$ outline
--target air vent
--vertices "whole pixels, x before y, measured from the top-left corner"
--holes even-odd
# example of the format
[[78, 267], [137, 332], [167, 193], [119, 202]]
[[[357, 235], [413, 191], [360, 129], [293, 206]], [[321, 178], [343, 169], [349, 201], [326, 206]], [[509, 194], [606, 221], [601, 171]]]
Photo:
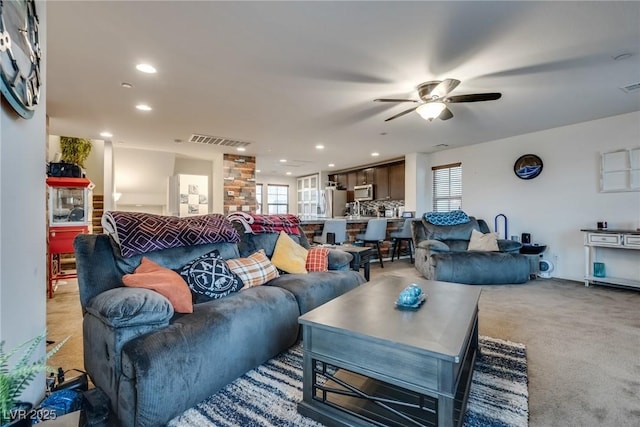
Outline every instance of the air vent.
[[250, 142], [236, 140], [224, 137], [213, 136], [198, 134], [192, 134], [189, 139], [188, 142], [200, 144], [233, 147], [246, 147], [250, 145]]
[[620, 89], [627, 93], [631, 93], [640, 90], [640, 82], [636, 83], [635, 83], [620, 87]]

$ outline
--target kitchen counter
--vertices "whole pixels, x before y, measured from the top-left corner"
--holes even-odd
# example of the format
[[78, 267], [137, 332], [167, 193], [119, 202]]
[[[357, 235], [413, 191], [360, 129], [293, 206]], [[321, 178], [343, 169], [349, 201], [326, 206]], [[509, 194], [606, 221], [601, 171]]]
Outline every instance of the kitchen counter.
[[[353, 217], [348, 216], [344, 217], [339, 217], [347, 220], [347, 240], [352, 243], [356, 241], [355, 237], [357, 234], [364, 233], [369, 220], [378, 218], [379, 217], [367, 216]], [[337, 218], [307, 217], [301, 216], [301, 227], [310, 243], [313, 241], [313, 236], [322, 234], [324, 222], [329, 219], [339, 219]], [[403, 225], [405, 218], [397, 217], [386, 217], [387, 221], [387, 228], [386, 239], [381, 245], [381, 250], [384, 260], [389, 259], [391, 255], [391, 241], [389, 233], [399, 230]]]
[[[324, 224], [325, 221], [329, 219], [347, 219], [347, 224], [358, 223], [366, 223], [372, 219], [376, 219], [379, 217], [371, 216], [349, 216], [332, 218], [316, 217], [312, 217], [306, 218], [301, 215], [301, 225], [320, 224]], [[405, 218], [397, 217], [386, 217], [388, 222], [404, 222]], [[384, 216], [379, 218], [385, 218]]]

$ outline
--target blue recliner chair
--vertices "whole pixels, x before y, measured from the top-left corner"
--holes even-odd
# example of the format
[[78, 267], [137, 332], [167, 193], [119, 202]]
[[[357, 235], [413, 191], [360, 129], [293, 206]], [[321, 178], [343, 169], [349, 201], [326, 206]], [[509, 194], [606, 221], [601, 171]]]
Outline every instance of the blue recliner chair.
[[529, 263], [526, 257], [518, 252], [522, 243], [509, 240], [497, 239], [499, 251], [488, 252], [468, 250], [471, 234], [473, 229], [488, 234], [490, 230], [485, 221], [469, 217], [469, 222], [455, 225], [435, 225], [422, 218], [412, 220], [412, 232], [415, 250], [415, 267], [426, 279], [477, 285], [526, 283], [529, 278]]

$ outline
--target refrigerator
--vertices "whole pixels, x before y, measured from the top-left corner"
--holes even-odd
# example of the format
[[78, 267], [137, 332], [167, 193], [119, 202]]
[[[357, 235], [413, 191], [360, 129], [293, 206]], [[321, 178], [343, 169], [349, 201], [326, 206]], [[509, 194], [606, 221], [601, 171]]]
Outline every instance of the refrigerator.
[[321, 209], [320, 216], [322, 217], [331, 218], [344, 217], [346, 213], [347, 194], [347, 190], [339, 190], [333, 187], [327, 187], [321, 194], [321, 203], [320, 205]]

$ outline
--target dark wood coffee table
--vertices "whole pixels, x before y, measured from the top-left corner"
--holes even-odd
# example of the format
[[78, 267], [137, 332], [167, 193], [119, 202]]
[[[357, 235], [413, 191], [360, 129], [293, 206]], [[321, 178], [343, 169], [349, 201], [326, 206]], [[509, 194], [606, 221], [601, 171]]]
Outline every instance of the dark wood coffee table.
[[364, 277], [368, 282], [370, 279], [370, 260], [373, 253], [373, 248], [364, 246], [355, 246], [347, 244], [342, 245], [330, 245], [332, 246], [323, 245], [321, 246], [343, 251], [351, 254], [354, 257], [350, 263], [350, 268], [358, 273], [362, 267], [363, 269]]
[[[478, 346], [478, 304], [481, 288], [472, 286], [398, 277], [386, 277], [363, 285], [307, 313], [299, 318], [303, 331], [303, 401], [298, 404], [298, 412], [328, 426], [369, 426], [374, 425], [397, 426], [458, 426], [462, 424]], [[396, 295], [410, 283], [417, 283], [427, 295], [427, 300], [415, 311], [401, 310], [395, 307]]]

